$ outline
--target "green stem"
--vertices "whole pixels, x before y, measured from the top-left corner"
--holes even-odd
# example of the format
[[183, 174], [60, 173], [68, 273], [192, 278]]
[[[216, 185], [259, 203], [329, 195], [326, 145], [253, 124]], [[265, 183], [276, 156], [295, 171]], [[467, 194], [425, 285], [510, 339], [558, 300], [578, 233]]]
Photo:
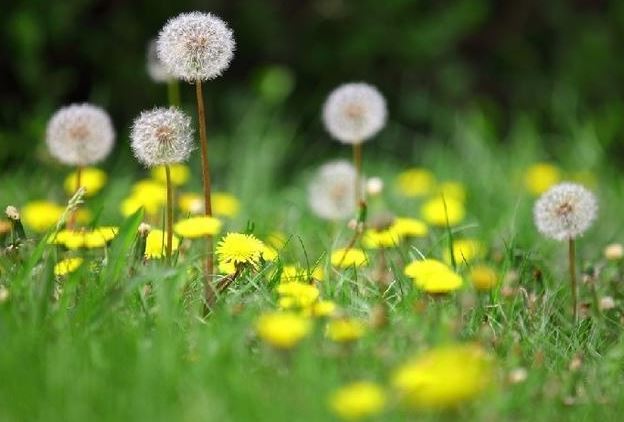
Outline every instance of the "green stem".
[[578, 305], [577, 300], [577, 291], [576, 268], [576, 262], [575, 240], [570, 238], [568, 242], [569, 274], [570, 272], [570, 282], [572, 297], [573, 310], [572, 314], [575, 325], [577, 321], [577, 311]]

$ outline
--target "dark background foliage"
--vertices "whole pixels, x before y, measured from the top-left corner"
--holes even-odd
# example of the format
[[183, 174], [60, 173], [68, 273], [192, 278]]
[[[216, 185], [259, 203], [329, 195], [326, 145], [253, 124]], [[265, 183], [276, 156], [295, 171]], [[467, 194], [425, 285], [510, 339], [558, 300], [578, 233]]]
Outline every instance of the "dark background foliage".
[[[321, 142], [322, 130], [318, 121], [319, 108], [327, 92], [342, 81], [365, 80], [378, 85], [388, 98], [392, 119], [389, 130], [393, 135], [394, 148], [435, 133], [443, 133], [456, 111], [477, 108], [487, 115], [495, 133], [502, 139], [517, 116], [529, 116], [542, 130], [554, 131], [568, 119], [592, 118], [603, 145], [618, 152], [615, 142], [622, 134], [624, 62], [620, 53], [624, 38], [624, 2], [620, 0], [552, 0], [548, 1], [446, 0], [179, 0], [174, 2], [106, 0], [71, 0], [55, 1], [27, 0], [4, 2], [0, 20], [0, 82], [0, 164], [4, 167], [20, 164], [35, 148], [41, 148], [46, 121], [56, 108], [70, 102], [90, 100], [109, 109], [124, 140], [130, 121], [143, 108], [166, 102], [165, 87], [153, 83], [145, 73], [145, 46], [168, 18], [182, 11], [199, 10], [215, 12], [231, 24], [238, 42], [235, 60], [223, 77], [209, 83], [207, 93], [212, 130], [222, 130], [236, 121], [241, 101], [266, 101], [271, 108], [283, 100], [280, 110], [312, 134], [307, 143]], [[182, 86], [185, 101], [192, 101], [192, 91]], [[292, 93], [286, 86], [290, 77], [295, 83]]]

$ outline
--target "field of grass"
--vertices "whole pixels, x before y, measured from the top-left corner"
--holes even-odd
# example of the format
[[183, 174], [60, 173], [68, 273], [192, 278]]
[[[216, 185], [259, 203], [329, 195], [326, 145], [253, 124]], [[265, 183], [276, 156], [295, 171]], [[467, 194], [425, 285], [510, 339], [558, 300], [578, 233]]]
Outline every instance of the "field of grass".
[[[283, 234], [286, 241], [277, 259], [245, 271], [219, 298], [214, 311], [202, 317], [202, 241], [186, 241], [174, 265], [137, 256], [137, 228], [150, 217], [140, 211], [124, 219], [119, 208], [134, 182], [150, 176], [133, 161], [122, 136], [119, 157], [102, 165], [109, 178], [101, 192], [84, 202], [94, 218], [86, 224], [119, 226], [118, 236], [104, 248], [72, 251], [46, 243], [46, 233], [35, 233], [25, 223], [26, 239], [12, 245], [11, 233], [4, 235], [0, 266], [0, 421], [81, 421], [90, 420], [326, 421], [338, 418], [328, 403], [336, 390], [354, 381], [372, 381], [385, 391], [385, 407], [369, 420], [619, 420], [624, 409], [623, 268], [621, 260], [604, 258], [604, 247], [622, 240], [621, 200], [624, 189], [621, 173], [604, 150], [592, 122], [578, 121], [552, 135], [534, 128], [527, 119], [517, 118], [507, 139], [498, 139], [487, 117], [475, 111], [459, 113], [444, 129], [419, 142], [406, 139], [400, 130], [388, 130], [364, 146], [364, 173], [384, 180], [383, 193], [368, 199], [369, 221], [383, 213], [421, 219], [421, 206], [429, 197], [405, 197], [396, 186], [397, 175], [411, 167], [427, 168], [441, 181], [457, 181], [465, 188], [467, 217], [453, 228], [429, 226], [428, 235], [383, 251], [367, 250], [369, 265], [342, 269], [330, 265], [331, 250], [347, 245], [353, 233], [344, 222], [328, 223], [313, 215], [308, 206], [307, 185], [317, 164], [317, 151], [299, 146], [307, 140], [305, 131], [253, 105], [230, 133], [210, 134], [216, 189], [235, 195], [241, 203], [237, 215], [225, 219], [218, 241], [226, 232], [250, 232], [266, 242], [275, 231]], [[597, 195], [600, 209], [596, 223], [577, 244], [581, 313], [578, 323], [572, 320], [565, 244], [542, 238], [534, 227], [532, 209], [536, 198], [525, 189], [526, 169], [545, 160], [559, 167], [563, 179], [579, 180]], [[409, 359], [437, 346], [478, 343], [491, 359], [491, 373], [481, 394], [442, 409], [413, 408], [393, 385], [393, 373]], [[290, 350], [277, 350], [259, 336], [255, 327], [261, 314], [278, 309], [280, 273], [289, 264], [322, 269], [322, 281], [315, 282], [322, 298], [338, 305], [333, 316], [311, 319], [312, 329], [302, 341]], [[476, 239], [483, 245], [483, 254], [473, 262], [456, 264], [464, 282], [462, 288], [447, 295], [429, 296], [404, 274], [406, 264], [421, 257], [443, 259], [451, 243], [463, 238]], [[67, 202], [62, 182], [70, 170], [48, 163], [44, 159], [1, 173], [0, 205], [22, 208], [37, 198]], [[348, 344], [332, 341], [325, 333], [329, 319], [357, 318], [364, 328], [364, 335]], [[497, 285], [487, 292], [479, 292], [471, 285], [470, 268], [481, 263], [495, 270]], [[73, 273], [56, 278], [52, 267], [66, 256], [82, 256], [85, 262]], [[179, 191], [201, 193], [200, 164], [195, 155], [190, 162], [191, 178]], [[606, 297], [614, 298], [614, 306], [596, 306]], [[349, 160], [351, 152], [345, 146], [337, 154]], [[293, 144], [303, 153], [293, 161]], [[162, 216], [150, 220], [158, 228]]]

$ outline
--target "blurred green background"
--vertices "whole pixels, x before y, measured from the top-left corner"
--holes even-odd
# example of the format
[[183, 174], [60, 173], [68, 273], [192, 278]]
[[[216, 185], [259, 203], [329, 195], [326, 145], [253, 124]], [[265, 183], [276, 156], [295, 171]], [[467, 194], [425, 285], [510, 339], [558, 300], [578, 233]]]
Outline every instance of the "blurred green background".
[[[145, 47], [168, 18], [186, 10], [212, 11], [230, 23], [235, 32], [238, 53], [225, 75], [207, 85], [210, 131], [228, 134], [251, 104], [273, 111], [284, 121], [293, 122], [293, 132], [306, 138], [287, 151], [294, 156], [304, 150], [322, 156], [326, 150], [340, 147], [328, 142], [319, 121], [319, 109], [327, 92], [342, 81], [365, 80], [377, 85], [387, 97], [392, 118], [378, 146], [399, 158], [418, 146], [451, 132], [457, 112], [475, 109], [484, 114], [494, 138], [504, 141], [519, 121], [527, 122], [540, 133], [559, 133], [552, 142], [564, 142], [567, 128], [588, 121], [607, 154], [622, 157], [623, 103], [624, 61], [618, 53], [624, 42], [624, 2], [620, 0], [552, 0], [548, 1], [444, 0], [181, 0], [168, 2], [107, 0], [73, 0], [55, 1], [25, 0], [6, 3], [0, 16], [0, 82], [0, 164], [4, 169], [22, 165], [35, 149], [44, 160], [43, 135], [47, 119], [57, 107], [71, 102], [92, 101], [110, 110], [119, 134], [118, 158], [127, 146], [127, 127], [141, 109], [166, 103], [166, 87], [152, 82], [145, 72]], [[193, 100], [191, 88], [182, 86], [183, 100], [189, 103]]]

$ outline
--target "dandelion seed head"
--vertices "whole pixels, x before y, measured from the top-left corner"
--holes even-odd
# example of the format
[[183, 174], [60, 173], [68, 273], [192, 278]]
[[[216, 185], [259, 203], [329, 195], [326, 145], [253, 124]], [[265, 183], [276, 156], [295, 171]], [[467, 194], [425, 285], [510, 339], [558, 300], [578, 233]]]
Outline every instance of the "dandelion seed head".
[[178, 163], [187, 160], [193, 148], [193, 131], [190, 117], [175, 107], [168, 108], [155, 108], [151, 110], [142, 112], [134, 121], [131, 132], [131, 147], [138, 161], [150, 168], [157, 165]]
[[314, 213], [321, 218], [331, 220], [342, 220], [347, 218], [353, 216], [356, 210], [356, 191], [355, 187], [356, 175], [356, 171], [352, 164], [343, 160], [338, 160], [329, 162], [320, 167], [316, 175], [310, 184], [308, 190], [309, 205]]
[[146, 69], [149, 76], [154, 82], [161, 83], [166, 83], [176, 78], [170, 73], [165, 65], [160, 59], [158, 55], [157, 48], [156, 40], [151, 40], [148, 45], [146, 55]]
[[167, 22], [160, 32], [157, 41], [157, 54], [169, 73], [177, 78], [192, 82], [199, 80], [203, 81], [216, 78], [228, 67], [233, 57], [235, 45], [232, 31], [225, 22], [218, 17], [209, 13], [192, 12], [178, 15]]
[[106, 158], [113, 148], [115, 137], [115, 133], [109, 114], [101, 108], [90, 104], [73, 104], [62, 108], [55, 112], [48, 123], [46, 133], [46, 142], [51, 155], [64, 164], [75, 166], [84, 166], [96, 163]]
[[323, 107], [323, 121], [327, 131], [340, 142], [350, 144], [359, 144], [369, 139], [379, 132], [385, 125], [387, 116], [386, 102], [383, 96], [375, 87], [365, 83], [348, 83], [340, 86], [330, 93]]
[[574, 239], [582, 235], [593, 223], [597, 216], [598, 204], [594, 194], [579, 184], [565, 182], [556, 185], [542, 195], [534, 205], [534, 218], [538, 231], [548, 238], [560, 241]]

